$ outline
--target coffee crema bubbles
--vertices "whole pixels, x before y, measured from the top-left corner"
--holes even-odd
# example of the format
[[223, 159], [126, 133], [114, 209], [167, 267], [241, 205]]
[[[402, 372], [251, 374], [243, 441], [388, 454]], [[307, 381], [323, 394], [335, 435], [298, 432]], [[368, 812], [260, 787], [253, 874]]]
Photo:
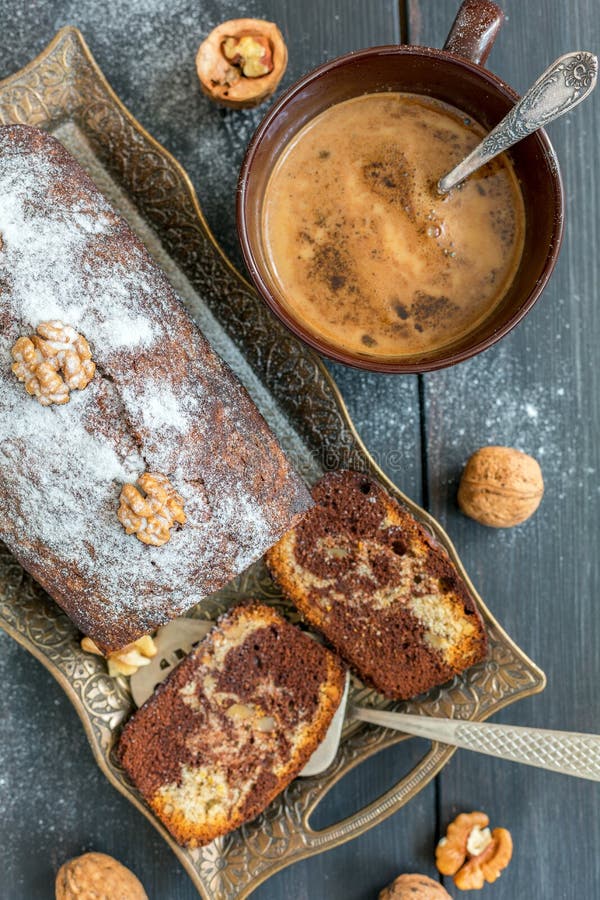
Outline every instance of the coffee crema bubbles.
[[332, 106], [307, 123], [282, 150], [267, 184], [262, 211], [262, 240], [274, 287], [291, 314], [318, 338], [355, 355], [390, 358], [416, 355], [449, 345], [475, 329], [502, 300], [518, 268], [523, 249], [525, 226], [524, 202], [512, 166], [505, 154], [490, 162], [448, 195], [439, 195], [436, 182], [466, 156], [483, 138], [484, 129], [457, 109], [426, 96], [403, 93], [376, 93], [354, 98]]

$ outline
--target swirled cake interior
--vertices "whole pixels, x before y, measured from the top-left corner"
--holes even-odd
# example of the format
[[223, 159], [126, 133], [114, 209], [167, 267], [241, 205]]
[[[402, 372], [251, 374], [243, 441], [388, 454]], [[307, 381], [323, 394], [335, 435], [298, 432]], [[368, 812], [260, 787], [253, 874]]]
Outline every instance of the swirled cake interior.
[[256, 817], [297, 775], [324, 736], [343, 693], [345, 671], [341, 660], [269, 607], [256, 603], [240, 605], [223, 618], [205, 640], [182, 662], [124, 728], [118, 749], [124, 768], [154, 811], [181, 844], [200, 846]]
[[487, 644], [484, 626], [472, 595], [444, 549], [405, 508], [396, 501], [373, 479], [357, 472], [343, 471], [327, 473], [312, 490], [315, 507], [268, 552], [267, 560], [273, 575], [310, 625], [318, 629], [364, 681], [391, 698], [406, 699], [444, 682], [485, 657]]

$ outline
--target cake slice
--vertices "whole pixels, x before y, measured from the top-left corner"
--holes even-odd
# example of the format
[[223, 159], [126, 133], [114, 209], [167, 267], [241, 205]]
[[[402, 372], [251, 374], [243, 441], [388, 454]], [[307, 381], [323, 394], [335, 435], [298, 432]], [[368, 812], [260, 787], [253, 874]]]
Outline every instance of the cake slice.
[[266, 554], [270, 570], [286, 596], [292, 600], [308, 623], [320, 631], [337, 651], [354, 668], [363, 681], [391, 699], [407, 699], [444, 682], [485, 657], [487, 641], [483, 623], [470, 592], [443, 548], [437, 544], [421, 525], [374, 480], [355, 471], [328, 473], [312, 489], [316, 506]]
[[125, 726], [117, 750], [122, 765], [147, 802], [179, 843], [192, 847], [201, 846], [255, 818], [298, 774], [325, 735], [344, 690], [345, 667], [337, 657], [269, 607], [253, 602], [238, 606], [222, 618], [204, 641], [180, 664]]

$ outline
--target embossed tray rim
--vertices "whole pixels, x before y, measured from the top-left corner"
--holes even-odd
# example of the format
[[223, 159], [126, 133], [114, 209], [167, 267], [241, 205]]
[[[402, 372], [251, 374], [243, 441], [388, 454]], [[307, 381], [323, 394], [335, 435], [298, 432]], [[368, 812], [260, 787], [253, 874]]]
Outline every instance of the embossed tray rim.
[[[227, 896], [243, 898], [268, 877], [293, 862], [357, 836], [375, 825], [407, 802], [439, 772], [455, 752], [454, 748], [434, 744], [416, 766], [397, 784], [362, 810], [335, 825], [316, 832], [308, 824], [311, 814], [325, 795], [349, 770], [385, 747], [406, 740], [407, 736], [395, 735], [383, 744], [375, 744], [363, 751], [359, 757], [332, 775], [325, 786], [307, 805], [302, 818], [302, 824], [311, 840], [304, 848], [280, 859], [261, 872], [250, 882], [239, 885], [240, 891]], [[545, 675], [504, 631], [481, 599], [464, 568], [450, 539], [436, 520], [397, 488], [371, 456], [355, 427], [335, 382], [322, 361], [306, 347], [303, 351], [312, 362], [325, 382], [356, 448], [369, 470], [428, 527], [446, 550], [477, 600], [488, 627], [502, 639], [503, 646], [512, 651], [531, 675], [531, 685], [494, 702], [493, 706], [476, 717], [481, 721], [513, 702], [542, 690], [546, 683]], [[0, 96], [19, 80], [32, 73], [50, 59], [61, 43], [66, 40], [72, 42], [72, 49], [82, 55], [96, 80], [121, 116], [129, 125], [174, 171], [184, 187], [196, 217], [222, 264], [230, 274], [247, 292], [254, 293], [254, 289], [234, 267], [215, 240], [205, 219], [189, 176], [175, 158], [144, 129], [122, 103], [99, 68], [79, 30], [71, 25], [59, 31], [47, 47], [34, 59], [19, 71], [0, 81]], [[179, 847], [151, 811], [131, 789], [117, 778], [94, 734], [91, 719], [69, 679], [41, 650], [16, 627], [0, 618], [0, 627], [43, 664], [57, 681], [75, 708], [81, 720], [97, 764], [112, 785], [130, 801], [157, 828], [181, 862], [198, 890], [207, 900], [211, 897], [194, 864], [194, 854]], [[406, 796], [393, 802], [391, 798], [407, 785]], [[69, 121], [69, 110], [63, 110], [63, 121]], [[49, 121], [60, 121], [47, 114]]]

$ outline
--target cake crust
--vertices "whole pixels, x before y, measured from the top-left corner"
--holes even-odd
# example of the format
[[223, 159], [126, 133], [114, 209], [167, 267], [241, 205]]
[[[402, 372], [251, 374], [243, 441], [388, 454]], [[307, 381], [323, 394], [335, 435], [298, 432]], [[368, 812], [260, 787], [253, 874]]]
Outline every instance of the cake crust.
[[[0, 486], [0, 539], [87, 635], [105, 652], [116, 650], [183, 611], [222, 586], [265, 552], [310, 504], [310, 496], [242, 385], [211, 349], [178, 300], [167, 279], [122, 218], [110, 207], [87, 174], [59, 142], [35, 127], [12, 125], [0, 128]], [[93, 380], [61, 406], [41, 407], [11, 372], [10, 349], [21, 335], [32, 334], [40, 321], [58, 320], [76, 329], [89, 342], [97, 369]], [[168, 545], [151, 547], [126, 534], [116, 516], [122, 484], [135, 482], [144, 471], [163, 473], [183, 499], [187, 524], [173, 531]]]
[[314, 508], [267, 553], [267, 563], [275, 579], [309, 624], [318, 629], [367, 684], [392, 699], [408, 699], [444, 682], [484, 658], [488, 647], [484, 625], [470, 592], [445, 551], [420, 524], [373, 479], [354, 471], [328, 472], [313, 488]]
[[345, 667], [337, 657], [269, 607], [254, 601], [242, 604], [221, 618], [213, 631], [167, 678], [125, 726], [117, 748], [121, 763], [143, 797], [179, 843], [192, 847], [203, 845], [255, 818], [299, 773], [324, 736], [344, 691]]

